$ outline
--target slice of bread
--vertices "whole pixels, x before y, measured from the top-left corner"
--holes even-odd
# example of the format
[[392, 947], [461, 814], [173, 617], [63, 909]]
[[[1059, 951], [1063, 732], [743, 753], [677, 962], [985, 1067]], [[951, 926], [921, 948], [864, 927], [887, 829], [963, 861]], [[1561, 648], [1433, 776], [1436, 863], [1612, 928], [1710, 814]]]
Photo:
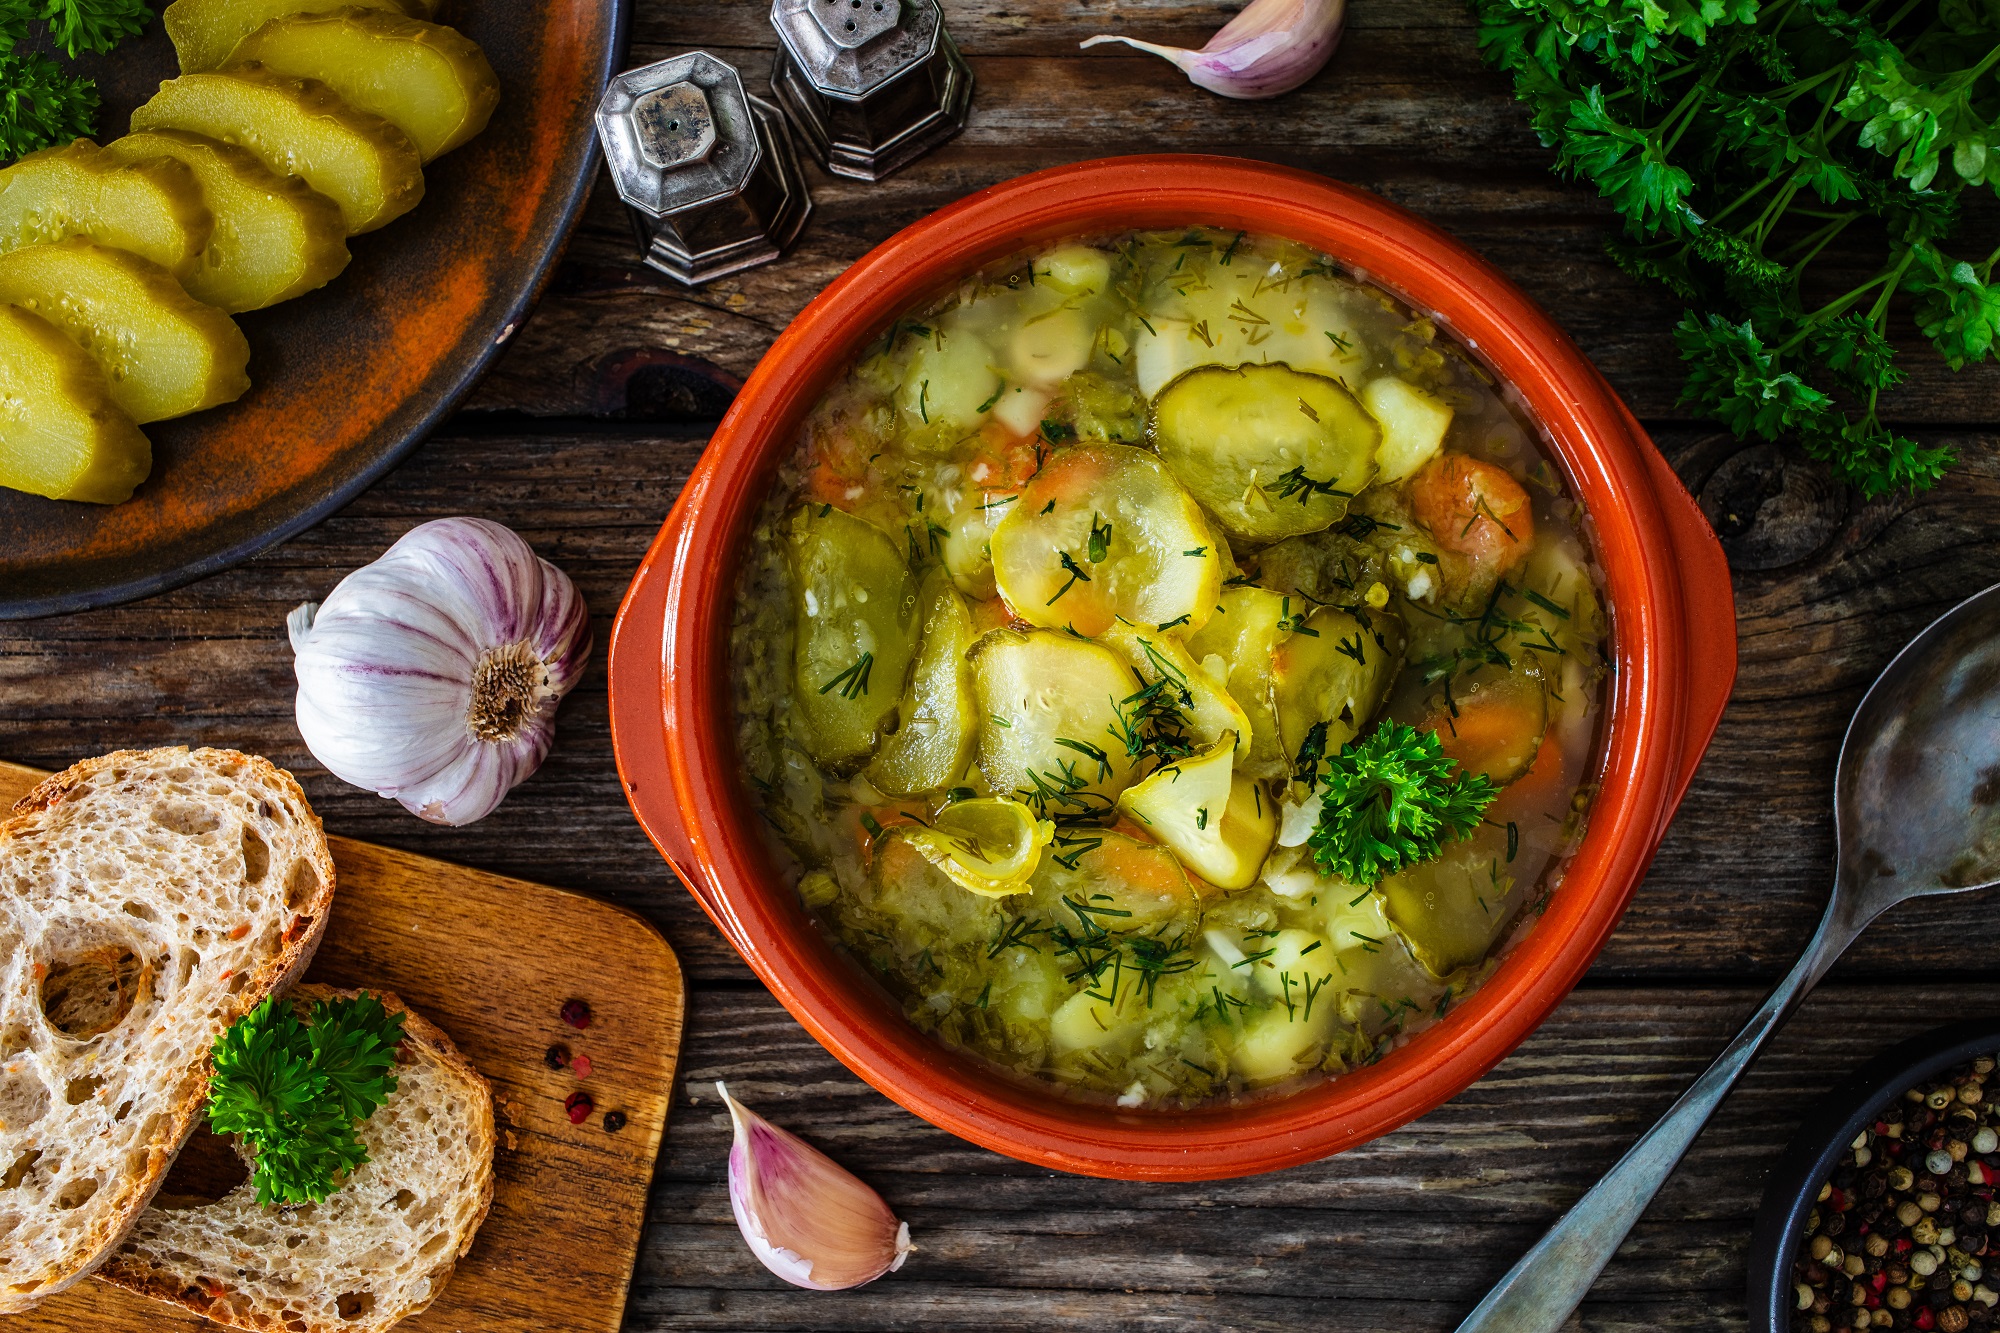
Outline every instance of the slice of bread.
[[75, 1282], [101, 1262], [140, 1215], [203, 1110], [211, 1045], [230, 1022], [302, 972], [323, 934], [333, 893], [334, 866], [319, 822], [293, 778], [264, 760], [229, 751], [179, 748], [120, 752], [81, 763], [37, 786], [0, 825], [0, 1312], [17, 1312]]
[[[286, 1333], [378, 1333], [431, 1304], [468, 1248], [491, 1203], [495, 1133], [491, 1089], [443, 1032], [385, 992], [374, 991], [387, 1010], [405, 1013], [404, 1038], [397, 1051], [397, 1088], [357, 1131], [370, 1156], [323, 1202], [290, 1208], [261, 1207], [247, 1178], [214, 1203], [173, 1197], [174, 1182], [144, 1214], [97, 1276], [102, 1280], [180, 1306], [223, 1326]], [[291, 993], [296, 1002], [362, 993], [304, 984]]]

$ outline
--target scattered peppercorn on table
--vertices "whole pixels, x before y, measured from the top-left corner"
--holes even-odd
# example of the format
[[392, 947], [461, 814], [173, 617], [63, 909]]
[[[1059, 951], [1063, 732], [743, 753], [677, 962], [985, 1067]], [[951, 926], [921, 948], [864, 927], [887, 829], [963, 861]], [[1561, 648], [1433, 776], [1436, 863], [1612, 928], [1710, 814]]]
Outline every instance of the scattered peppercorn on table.
[[[661, 923], [687, 969], [692, 992], [681, 1074], [626, 1319], [630, 1330], [1338, 1329], [1345, 1333], [1446, 1331], [1704, 1067], [1801, 947], [1828, 889], [1833, 758], [1851, 709], [1883, 663], [1934, 615], [2000, 576], [2000, 373], [1908, 358], [1923, 421], [1896, 423], [1921, 443], [1954, 443], [1965, 466], [1929, 495], [1862, 503], [1797, 454], [1741, 444], [1675, 406], [1684, 373], [1670, 340], [1678, 305], [1621, 274], [1600, 249], [1613, 220], [1589, 190], [1557, 181], [1505, 79], [1480, 65], [1467, 12], [1454, 0], [1371, 0], [1351, 6], [1343, 46], [1326, 72], [1274, 103], [1222, 102], [1163, 62], [1120, 47], [1077, 51], [1104, 15], [1051, 0], [946, 0], [947, 19], [978, 80], [970, 128], [956, 141], [876, 186], [809, 173], [818, 211], [788, 258], [692, 292], [640, 265], [615, 194], [602, 188], [549, 291], [456, 420], [345, 512], [242, 567], [161, 597], [88, 615], [0, 625], [0, 756], [53, 768], [117, 746], [207, 742], [255, 750], [296, 771], [332, 831], [611, 898]], [[908, 1115], [845, 1071], [775, 1003], [673, 880], [628, 813], [609, 749], [602, 651], [561, 710], [555, 751], [492, 817], [464, 829], [432, 827], [320, 770], [298, 740], [284, 618], [423, 519], [463, 513], [507, 524], [577, 580], [603, 645], [620, 596], [740, 376], [819, 287], [896, 229], [974, 189], [1048, 164], [1114, 153], [1208, 148], [1277, 160], [1363, 185], [1415, 210], [1482, 252], [1550, 309], [1634, 407], [1719, 529], [1735, 570], [1742, 648], [1736, 699], [1649, 877], [1587, 981], [1515, 1055], [1446, 1107], [1353, 1153], [1269, 1177], [1197, 1185], [1138, 1185], [1056, 1176], [971, 1147]], [[1763, 1179], [1807, 1106], [1885, 1044], [1952, 1018], [2000, 1014], [2000, 920], [1978, 895], [1906, 905], [1873, 928], [1783, 1030], [1651, 1209], [1580, 1313], [1581, 1329], [1730, 1331], [1745, 1328], [1743, 1257]], [[879, 1190], [921, 1247], [898, 1272], [845, 1295], [794, 1290], [766, 1272], [737, 1235], [723, 1175], [731, 1132], [716, 1080], [762, 1114], [807, 1138]], [[760, 2], [680, 6], [636, 0], [630, 65], [702, 47], [739, 63], [757, 91], [774, 42]], [[1120, 17], [1150, 40], [1199, 48], [1229, 8], [1165, 2]]]

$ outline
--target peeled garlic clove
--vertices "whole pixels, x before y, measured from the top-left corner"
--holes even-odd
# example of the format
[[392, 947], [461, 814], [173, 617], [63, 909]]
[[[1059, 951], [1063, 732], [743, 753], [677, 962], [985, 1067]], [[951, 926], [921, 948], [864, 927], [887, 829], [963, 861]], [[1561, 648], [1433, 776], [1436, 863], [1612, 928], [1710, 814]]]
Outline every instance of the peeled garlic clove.
[[774, 1125], [736, 1101], [720, 1081], [715, 1086], [730, 1110], [735, 1134], [728, 1160], [730, 1198], [738, 1226], [754, 1254], [769, 1270], [792, 1285], [815, 1290], [841, 1290], [859, 1286], [899, 1268], [913, 1249], [908, 1230], [873, 1190], [798, 1137]]
[[1101, 43], [1121, 43], [1165, 58], [1183, 70], [1194, 84], [1227, 97], [1242, 99], [1272, 98], [1299, 87], [1327, 63], [1338, 43], [1344, 18], [1345, 0], [1253, 0], [1198, 51], [1161, 45], [1124, 36], [1098, 35], [1080, 43], [1084, 49]]

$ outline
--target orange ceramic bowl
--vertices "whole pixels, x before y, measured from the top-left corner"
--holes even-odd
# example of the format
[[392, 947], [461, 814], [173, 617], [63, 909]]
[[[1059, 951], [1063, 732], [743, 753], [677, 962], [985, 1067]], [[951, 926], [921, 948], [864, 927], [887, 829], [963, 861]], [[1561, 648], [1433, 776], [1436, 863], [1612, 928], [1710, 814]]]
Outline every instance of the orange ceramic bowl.
[[[1514, 1048], [1566, 995], [1604, 945], [1647, 866], [1721, 714], [1737, 664], [1731, 587], [1722, 553], [1698, 509], [1626, 409], [1570, 340], [1505, 276], [1434, 228], [1378, 198], [1307, 173], [1216, 156], [1148, 156], [1095, 161], [1038, 172], [977, 193], [898, 233], [835, 280], [780, 336], [738, 396], [633, 581], [612, 634], [610, 693], [615, 746], [628, 797], [642, 825], [719, 927], [788, 1010], [841, 1061], [887, 1096], [936, 1125], [1000, 1153], [1063, 1171], [1126, 1179], [1199, 1179], [1246, 1175], [1316, 1159], [1389, 1131], [1453, 1097]], [[1610, 612], [1612, 654], [1596, 797], [1585, 837], [1544, 914], [1468, 1001], [1372, 1066], [1278, 1097], [1176, 1113], [1080, 1104], [1014, 1081], [916, 1031], [874, 981], [822, 937], [768, 849], [736, 749], [727, 649], [743, 541], [811, 407], [890, 320], [983, 265], [1041, 242], [1078, 234], [1195, 224], [1275, 234], [1315, 246], [1435, 318], [1515, 391], [1588, 511]]]

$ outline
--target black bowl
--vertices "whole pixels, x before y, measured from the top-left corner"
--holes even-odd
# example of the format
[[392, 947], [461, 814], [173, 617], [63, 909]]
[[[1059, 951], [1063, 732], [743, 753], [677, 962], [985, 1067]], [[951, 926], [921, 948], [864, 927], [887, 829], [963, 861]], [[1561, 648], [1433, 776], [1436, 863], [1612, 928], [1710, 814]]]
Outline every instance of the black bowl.
[[1750, 1327], [1758, 1333], [1788, 1333], [1793, 1306], [1792, 1266], [1802, 1240], [1804, 1227], [1819, 1190], [1860, 1133], [1911, 1086], [1982, 1055], [2000, 1054], [2000, 1020], [1978, 1019], [1942, 1026], [1897, 1045], [1877, 1056], [1810, 1110], [1770, 1178], [1754, 1225], [1748, 1263]]

